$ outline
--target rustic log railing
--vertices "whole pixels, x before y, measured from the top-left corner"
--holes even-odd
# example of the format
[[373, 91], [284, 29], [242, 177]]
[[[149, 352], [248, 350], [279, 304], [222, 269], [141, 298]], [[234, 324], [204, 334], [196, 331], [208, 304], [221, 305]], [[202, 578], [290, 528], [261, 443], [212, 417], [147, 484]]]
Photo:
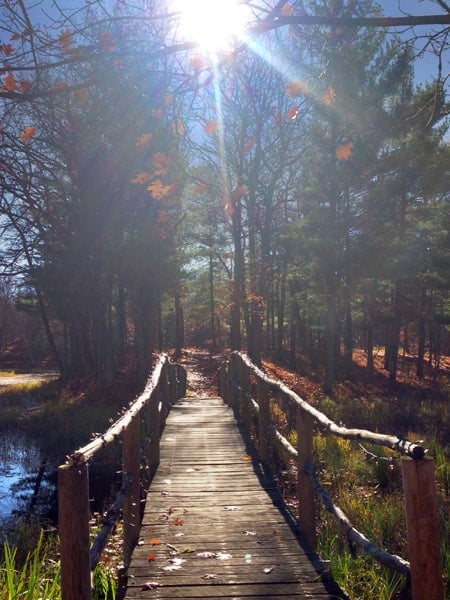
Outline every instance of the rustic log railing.
[[[361, 429], [351, 429], [338, 425], [305, 401], [280, 381], [272, 379], [250, 361], [245, 354], [234, 352], [219, 370], [219, 394], [235, 411], [239, 419], [254, 434], [261, 462], [269, 469], [273, 469], [275, 457], [283, 453], [297, 461], [297, 490], [298, 512], [297, 517], [299, 528], [312, 548], [316, 547], [316, 494], [320, 497], [328, 511], [335, 516], [349, 539], [380, 563], [410, 578], [413, 600], [444, 600], [444, 591], [440, 553], [440, 539], [438, 505], [435, 476], [434, 458], [427, 456], [423, 446], [395, 436], [384, 435]], [[392, 555], [378, 547], [354, 527], [341, 508], [335, 504], [319, 482], [313, 467], [313, 442], [314, 426], [326, 433], [349, 439], [362, 441], [387, 447], [403, 455], [401, 459], [408, 539], [409, 562], [398, 556]], [[295, 413], [297, 432], [297, 449], [276, 429], [271, 417], [270, 406], [272, 398], [287, 402], [290, 415]]]
[[[159, 442], [168, 412], [177, 399], [186, 395], [186, 375], [182, 366], [172, 363], [164, 353], [159, 358], [142, 394], [133, 402], [125, 413], [103, 433], [67, 457], [67, 462], [58, 468], [58, 523], [60, 542], [62, 600], [91, 600], [92, 573], [121, 512], [123, 516], [123, 544], [124, 564], [128, 563], [133, 548], [138, 540], [140, 524], [140, 475], [144, 442], [140, 436], [143, 429], [148, 442], [145, 449], [147, 476], [152, 477], [159, 463]], [[103, 527], [90, 548], [90, 516], [88, 463], [98, 450], [115, 441], [122, 440], [122, 484], [116, 499], [104, 517]]]

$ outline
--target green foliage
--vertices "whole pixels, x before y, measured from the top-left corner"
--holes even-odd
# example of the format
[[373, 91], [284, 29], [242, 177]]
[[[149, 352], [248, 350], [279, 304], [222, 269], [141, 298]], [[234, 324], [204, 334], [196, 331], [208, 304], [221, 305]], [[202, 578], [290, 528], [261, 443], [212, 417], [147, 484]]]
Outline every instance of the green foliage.
[[[321, 476], [334, 502], [340, 506], [355, 527], [377, 545], [391, 553], [407, 558], [405, 511], [401, 476], [398, 459], [394, 462], [389, 461], [390, 451], [377, 447], [370, 447], [364, 452], [359, 445], [349, 441], [323, 435], [315, 437], [316, 461], [324, 468]], [[335, 519], [322, 507], [318, 528], [318, 553], [329, 562], [332, 575], [352, 598], [382, 599], [391, 600], [406, 584], [405, 578], [381, 566], [349, 545]], [[450, 458], [436, 441], [430, 443], [431, 453], [436, 459], [436, 476], [440, 499], [441, 533], [441, 553], [444, 578], [450, 590], [449, 504], [448, 485]]]
[[47, 549], [43, 531], [41, 532], [36, 547], [27, 554], [25, 561], [21, 564], [17, 558], [17, 547], [10, 546], [8, 542], [4, 543], [3, 549], [4, 555], [0, 568], [0, 597], [10, 600], [47, 600], [59, 600], [61, 596], [60, 585], [60, 564]]
[[103, 565], [101, 562], [96, 568], [94, 572], [92, 600], [116, 600], [117, 596], [117, 580], [115, 572], [111, 567]]
[[[49, 535], [40, 530], [34, 546], [24, 555], [19, 549], [22, 542], [29, 546], [32, 539], [23, 538], [20, 542], [20, 536], [16, 536], [14, 544], [8, 542], [4, 542], [2, 559], [0, 563], [0, 598], [7, 600], [61, 600], [60, 564], [57, 558], [58, 554], [58, 540], [53, 534]], [[117, 600], [117, 580], [114, 569], [100, 562], [94, 572], [92, 596], [94, 600]], [[30, 530], [28, 523], [27, 530], [29, 536]]]

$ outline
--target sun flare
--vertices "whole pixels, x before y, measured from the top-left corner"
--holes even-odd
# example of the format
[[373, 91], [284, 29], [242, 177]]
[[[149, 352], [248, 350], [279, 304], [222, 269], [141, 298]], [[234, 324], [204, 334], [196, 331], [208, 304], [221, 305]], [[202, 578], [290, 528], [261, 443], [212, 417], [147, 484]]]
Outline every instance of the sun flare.
[[184, 40], [198, 44], [199, 48], [207, 52], [217, 52], [231, 50], [234, 45], [245, 38], [245, 30], [251, 18], [249, 7], [238, 0], [176, 0], [177, 12], [179, 16], [179, 27], [178, 34]]

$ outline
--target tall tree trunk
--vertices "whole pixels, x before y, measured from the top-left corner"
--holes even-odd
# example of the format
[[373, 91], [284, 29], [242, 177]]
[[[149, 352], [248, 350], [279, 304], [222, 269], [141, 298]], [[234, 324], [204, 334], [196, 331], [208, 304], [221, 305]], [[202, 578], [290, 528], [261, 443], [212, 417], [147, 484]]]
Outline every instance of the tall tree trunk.
[[286, 301], [286, 270], [284, 264], [283, 266], [282, 274], [279, 283], [279, 294], [277, 308], [277, 320], [276, 343], [276, 350], [277, 354], [281, 359], [283, 352], [284, 326], [285, 313]]
[[416, 368], [416, 374], [419, 379], [423, 379], [424, 375], [425, 354], [426, 338], [426, 331], [425, 310], [426, 294], [426, 290], [423, 288], [421, 292], [419, 309], [418, 330], [418, 350]]
[[209, 260], [209, 275], [210, 301], [210, 305], [209, 309], [210, 313], [210, 321], [212, 344], [212, 348], [215, 349], [217, 345], [216, 335], [215, 318], [215, 308], [214, 285], [214, 269], [213, 258], [212, 253], [210, 253]]
[[[37, 282], [35, 280], [34, 285], [38, 302], [41, 317], [49, 346], [55, 360], [58, 370], [62, 376], [65, 372], [65, 366], [60, 355], [52, 332], [43, 295]], [[20, 238], [30, 272], [33, 270], [33, 262], [31, 254], [30, 254], [26, 237], [19, 226], [16, 220], [12, 215], [8, 215], [12, 222]]]
[[123, 366], [125, 362], [126, 352], [127, 331], [126, 320], [125, 291], [123, 283], [120, 276], [117, 287], [116, 327], [117, 335], [117, 360], [119, 366]]
[[336, 350], [337, 328], [337, 315], [336, 298], [330, 295], [329, 295], [327, 299], [326, 329], [325, 336], [325, 371], [324, 390], [327, 394], [331, 394], [335, 385], [337, 376], [337, 359]]
[[402, 295], [399, 282], [397, 282], [395, 287], [394, 298], [394, 315], [391, 323], [389, 341], [388, 359], [389, 381], [391, 385], [396, 383], [397, 378], [398, 358], [401, 324], [401, 315]]
[[176, 291], [174, 300], [175, 310], [175, 358], [178, 359], [181, 357], [184, 344], [184, 325], [183, 308], [181, 303], [181, 299], [179, 291]]
[[234, 248], [234, 272], [232, 284], [232, 289], [230, 315], [230, 346], [232, 351], [239, 351], [242, 347], [241, 322], [242, 292], [245, 286], [244, 276], [245, 275], [243, 249], [242, 248], [242, 214], [240, 200], [237, 200], [234, 204], [232, 216], [232, 233]]
[[152, 367], [152, 353], [156, 345], [156, 331], [158, 319], [158, 303], [153, 291], [150, 283], [141, 283], [137, 294], [135, 310], [135, 344], [136, 354], [137, 376], [141, 384], [145, 383], [148, 375]]
[[352, 311], [350, 294], [348, 286], [347, 284], [344, 290], [345, 316], [344, 355], [344, 368], [346, 377], [350, 377], [353, 363], [353, 328]]
[[366, 366], [369, 372], [373, 373], [374, 369], [374, 349], [373, 328], [373, 324], [372, 319], [369, 313], [366, 328], [366, 341], [367, 361]]

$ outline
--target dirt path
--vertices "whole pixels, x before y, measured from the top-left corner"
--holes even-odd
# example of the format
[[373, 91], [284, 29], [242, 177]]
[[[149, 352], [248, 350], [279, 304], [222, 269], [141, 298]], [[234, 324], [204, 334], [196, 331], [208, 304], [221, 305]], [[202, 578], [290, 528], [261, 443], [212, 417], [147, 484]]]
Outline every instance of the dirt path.
[[187, 372], [187, 396], [193, 396], [212, 397], [217, 396], [217, 371], [220, 366], [222, 359], [222, 355], [213, 355], [208, 351], [200, 349], [186, 349], [182, 355], [178, 362], [184, 366]]

